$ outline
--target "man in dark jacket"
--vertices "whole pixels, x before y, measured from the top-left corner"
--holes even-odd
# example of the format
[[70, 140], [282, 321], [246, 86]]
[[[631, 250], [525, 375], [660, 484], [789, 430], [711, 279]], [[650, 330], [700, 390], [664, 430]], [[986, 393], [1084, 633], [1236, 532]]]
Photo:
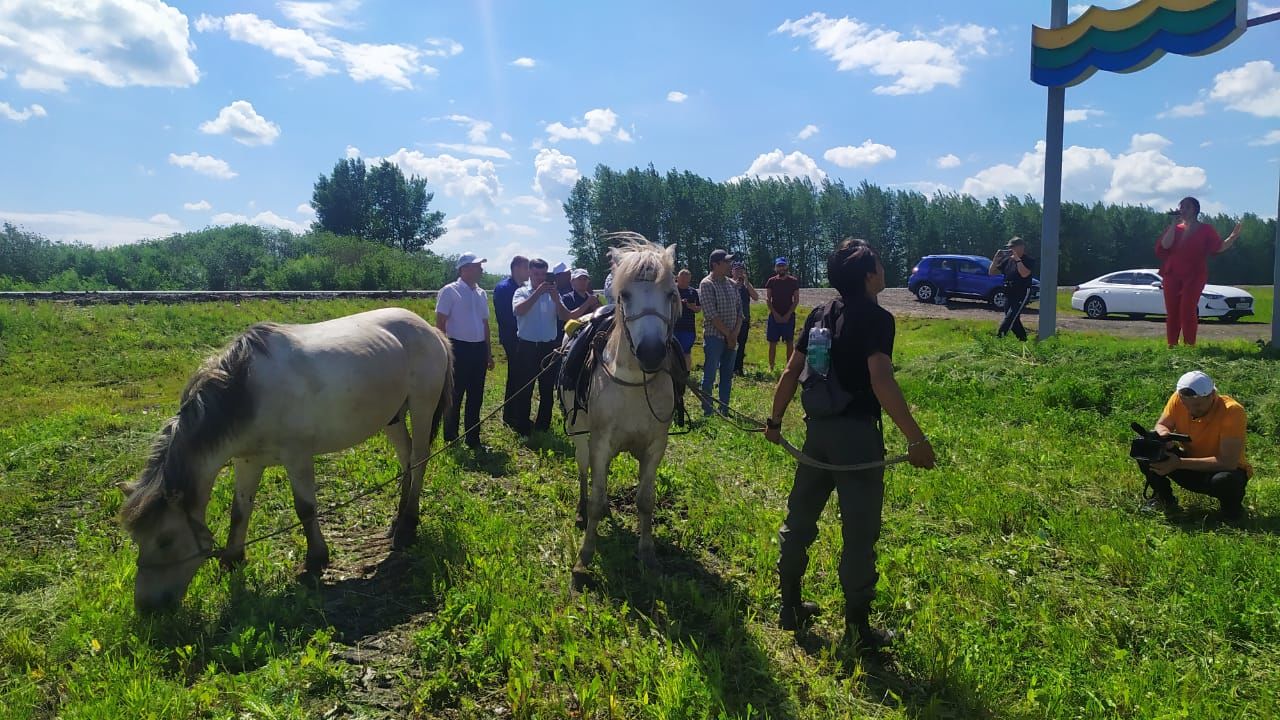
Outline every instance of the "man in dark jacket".
[[517, 324], [512, 301], [515, 293], [529, 278], [529, 259], [523, 256], [517, 255], [510, 262], [510, 275], [496, 286], [492, 294], [495, 314], [498, 327], [499, 341], [503, 348], [507, 363], [506, 378], [506, 386], [504, 392], [504, 423], [513, 428], [517, 425], [510, 411], [511, 392], [516, 389], [515, 380], [518, 375], [515, 361], [517, 345]]
[[1020, 320], [1020, 315], [1030, 301], [1033, 284], [1034, 259], [1025, 254], [1025, 241], [1016, 236], [1008, 241], [1005, 248], [997, 252], [993, 258], [988, 273], [992, 275], [999, 273], [1004, 276], [1004, 289], [1006, 296], [1005, 316], [997, 332], [999, 338], [1012, 331], [1019, 341], [1027, 341], [1027, 333]]

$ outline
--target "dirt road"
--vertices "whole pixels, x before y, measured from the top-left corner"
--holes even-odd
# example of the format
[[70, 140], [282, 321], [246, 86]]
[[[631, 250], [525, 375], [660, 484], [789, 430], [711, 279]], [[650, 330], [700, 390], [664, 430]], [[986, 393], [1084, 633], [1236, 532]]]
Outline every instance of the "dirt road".
[[[924, 318], [998, 321], [1001, 315], [986, 303], [962, 300], [951, 301], [946, 305], [935, 305], [916, 301], [913, 295], [904, 288], [889, 288], [880, 295], [880, 303], [897, 317], [920, 317]], [[1160, 338], [1164, 337], [1164, 318], [1160, 317], [1143, 320], [1120, 319], [1092, 320], [1077, 311], [1059, 311], [1057, 329], [1081, 332], [1095, 332], [1123, 336]], [[1251, 322], [1247, 319], [1234, 324], [1224, 324], [1217, 320], [1203, 320], [1199, 327], [1199, 336], [1208, 339], [1221, 339], [1270, 340], [1270, 326], [1266, 323], [1255, 321]], [[801, 304], [810, 307], [835, 297], [835, 290], [821, 288], [801, 289]], [[1029, 329], [1038, 327], [1038, 309], [1032, 308], [1023, 313], [1023, 323]]]

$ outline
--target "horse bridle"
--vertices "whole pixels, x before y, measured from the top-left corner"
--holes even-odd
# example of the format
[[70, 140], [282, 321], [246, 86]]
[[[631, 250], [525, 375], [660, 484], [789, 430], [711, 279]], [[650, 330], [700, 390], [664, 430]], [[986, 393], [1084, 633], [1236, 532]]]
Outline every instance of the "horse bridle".
[[[666, 329], [666, 335], [663, 346], [669, 346], [674, 332], [673, 321], [669, 316], [665, 316], [658, 310], [654, 308], [647, 309], [637, 314], [633, 317], [628, 315], [625, 305], [619, 297], [618, 307], [621, 313], [621, 322], [624, 335], [633, 356], [638, 357], [635, 344], [630, 331], [629, 324], [630, 320], [638, 320], [645, 317], [657, 317], [662, 321]], [[641, 371], [644, 378], [643, 382], [637, 383], [622, 380], [606, 370], [606, 372], [615, 383], [630, 387], [647, 386], [651, 378], [664, 372], [670, 372], [665, 366], [650, 372], [641, 367]]]
[[203, 561], [217, 556], [214, 542], [210, 533], [210, 542], [206, 548], [202, 541], [202, 537], [196, 522], [190, 511], [184, 509], [183, 513], [198, 550], [189, 556], [175, 560], [160, 562], [143, 562], [140, 553], [135, 565], [140, 569], [148, 569], [168, 567], [184, 564], [197, 559]]

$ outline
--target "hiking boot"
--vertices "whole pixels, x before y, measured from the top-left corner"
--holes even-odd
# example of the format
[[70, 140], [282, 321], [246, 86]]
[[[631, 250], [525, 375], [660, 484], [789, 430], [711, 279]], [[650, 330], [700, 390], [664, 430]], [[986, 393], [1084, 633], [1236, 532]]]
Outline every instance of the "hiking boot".
[[779, 625], [783, 630], [795, 632], [807, 629], [813, 618], [820, 614], [820, 607], [814, 602], [805, 601], [795, 605], [783, 605], [780, 610], [779, 617]]
[[1161, 512], [1167, 516], [1179, 513], [1181, 509], [1176, 499], [1172, 494], [1166, 495], [1158, 494], [1144, 501], [1140, 507], [1141, 511], [1150, 513]]
[[865, 652], [878, 652], [890, 646], [896, 638], [896, 634], [891, 630], [871, 626], [868, 620], [863, 619], [858, 621], [847, 623], [843, 641], [845, 645], [856, 648]]

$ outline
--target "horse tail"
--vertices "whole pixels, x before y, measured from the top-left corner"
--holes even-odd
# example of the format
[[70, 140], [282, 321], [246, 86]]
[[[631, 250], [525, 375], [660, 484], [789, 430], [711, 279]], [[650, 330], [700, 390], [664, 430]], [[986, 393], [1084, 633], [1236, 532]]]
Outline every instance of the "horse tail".
[[452, 405], [454, 381], [454, 369], [455, 359], [451, 343], [447, 337], [437, 329], [433, 327], [445, 353], [445, 365], [444, 380], [441, 391], [431, 422], [428, 438], [428, 447], [432, 444], [437, 436], [444, 415]]

